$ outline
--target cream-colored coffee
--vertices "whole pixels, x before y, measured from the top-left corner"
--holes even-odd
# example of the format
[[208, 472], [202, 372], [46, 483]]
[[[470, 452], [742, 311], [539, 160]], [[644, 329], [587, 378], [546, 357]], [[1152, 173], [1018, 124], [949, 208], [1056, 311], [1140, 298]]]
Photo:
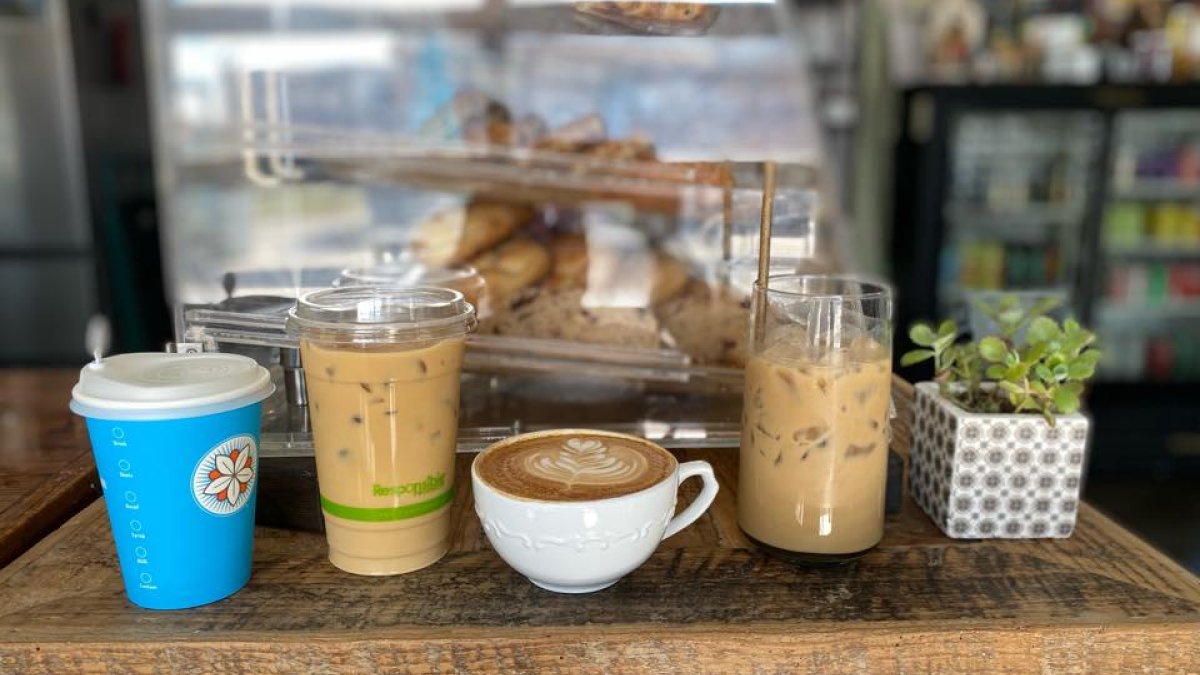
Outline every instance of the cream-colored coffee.
[[774, 344], [750, 359], [746, 368], [743, 428], [738, 499], [738, 522], [746, 533], [763, 543], [789, 551], [830, 555], [858, 553], [879, 543], [883, 528], [888, 446], [888, 417], [891, 381], [890, 356], [874, 342], [862, 337], [849, 349], [814, 355], [787, 342]]
[[351, 348], [301, 341], [301, 347], [312, 423], [319, 486], [332, 563], [348, 572], [371, 575], [404, 573], [426, 566], [443, 556], [448, 546], [450, 501], [453, 491], [460, 373], [465, 347], [465, 339], [458, 337], [419, 347], [396, 345]]
[[500, 491], [516, 497], [545, 501], [581, 501], [615, 497], [644, 490], [668, 478], [676, 469], [676, 461], [670, 453], [648, 443], [622, 437], [596, 434], [581, 434], [577, 436], [549, 435], [492, 447], [480, 456], [476, 464], [476, 472], [481, 480]]

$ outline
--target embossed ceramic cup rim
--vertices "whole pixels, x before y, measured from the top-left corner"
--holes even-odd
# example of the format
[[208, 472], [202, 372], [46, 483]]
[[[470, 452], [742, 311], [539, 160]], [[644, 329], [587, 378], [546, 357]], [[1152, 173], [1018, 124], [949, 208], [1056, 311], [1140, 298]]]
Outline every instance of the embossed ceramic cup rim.
[[[664, 484], [674, 479], [679, 469], [679, 463], [673, 454], [661, 446], [641, 437], [616, 432], [577, 428], [567, 428], [530, 432], [510, 437], [497, 442], [480, 452], [472, 463], [471, 473], [480, 483], [498, 495], [506, 498], [523, 502], [554, 505], [559, 504], [568, 504], [574, 506], [586, 506], [590, 504], [609, 503], [619, 500], [636, 498], [659, 488]], [[638, 491], [594, 499], [580, 500], [541, 499], [517, 495], [508, 491], [479, 475], [477, 467], [483, 457], [492, 452], [515, 444], [532, 442], [545, 438], [568, 438], [574, 436], [599, 437], [618, 439], [647, 448], [669, 459], [670, 467], [664, 478]]]

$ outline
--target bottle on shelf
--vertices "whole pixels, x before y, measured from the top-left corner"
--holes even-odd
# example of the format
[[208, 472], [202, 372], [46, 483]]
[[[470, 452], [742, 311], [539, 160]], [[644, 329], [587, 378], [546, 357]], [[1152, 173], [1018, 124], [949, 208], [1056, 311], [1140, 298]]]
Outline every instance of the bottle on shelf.
[[1189, 299], [1200, 298], [1200, 264], [1190, 263], [1176, 263], [1171, 266], [1169, 272], [1169, 295], [1174, 298]]
[[1172, 342], [1167, 338], [1160, 336], [1155, 336], [1148, 341], [1147, 348], [1145, 373], [1152, 380], [1166, 380], [1171, 378], [1174, 365], [1174, 352]]
[[1117, 202], [1109, 205], [1106, 210], [1103, 225], [1103, 239], [1107, 248], [1111, 249], [1134, 248], [1141, 244], [1143, 236], [1145, 212], [1140, 204], [1127, 202]]
[[1166, 264], [1156, 262], [1146, 266], [1146, 293], [1145, 298], [1148, 304], [1154, 306], [1161, 306], [1167, 303], [1169, 299], [1168, 268]]

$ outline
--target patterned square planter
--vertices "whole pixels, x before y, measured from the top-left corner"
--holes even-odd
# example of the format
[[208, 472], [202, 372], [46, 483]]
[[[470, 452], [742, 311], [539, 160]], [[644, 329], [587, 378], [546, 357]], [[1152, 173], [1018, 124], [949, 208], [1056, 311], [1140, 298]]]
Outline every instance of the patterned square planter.
[[916, 385], [917, 395], [910, 473], [913, 498], [948, 536], [956, 538], [1069, 538], [1075, 527], [1088, 437], [1089, 419], [1080, 413], [1059, 417], [1053, 428], [1038, 414], [971, 414], [939, 395], [937, 384], [928, 382]]

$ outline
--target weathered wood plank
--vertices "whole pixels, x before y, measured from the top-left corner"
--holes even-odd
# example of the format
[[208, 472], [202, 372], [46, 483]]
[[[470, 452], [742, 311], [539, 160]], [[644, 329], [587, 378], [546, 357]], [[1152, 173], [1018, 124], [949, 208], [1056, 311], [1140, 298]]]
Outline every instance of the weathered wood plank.
[[[134, 634], [147, 638], [195, 635], [235, 637], [253, 621], [285, 633], [325, 634], [419, 625], [447, 627], [557, 627], [641, 623], [741, 625], [760, 622], [1017, 620], [1031, 622], [1059, 619], [1118, 622], [1144, 618], [1200, 618], [1200, 591], [1195, 583], [1168, 593], [1144, 583], [1145, 573], [1135, 565], [1100, 573], [1051, 563], [1013, 542], [888, 542], [857, 564], [831, 569], [800, 569], [747, 548], [715, 546], [663, 549], [613, 589], [583, 598], [550, 594], [533, 587], [485, 547], [456, 550], [436, 565], [414, 574], [377, 579], [347, 576], [329, 566], [320, 535], [262, 529], [257, 544], [254, 576], [244, 591], [216, 605], [178, 613], [152, 613], [133, 609], [124, 601], [103, 508], [97, 503], [59, 533], [60, 544], [33, 550], [39, 561], [0, 574], [0, 631], [17, 640], [48, 641], [65, 630], [112, 639]], [[1106, 524], [1093, 510], [1084, 509], [1081, 530]], [[1076, 557], [1087, 556], [1087, 549], [1072, 542], [1059, 543]], [[700, 528], [719, 529], [710, 518]]]
[[69, 392], [78, 375], [77, 370], [9, 370], [0, 372], [0, 566], [7, 564], [100, 495], [84, 423], [67, 409]]
[[86, 650], [71, 641], [10, 645], [0, 652], [0, 664], [7, 672], [94, 673], [334, 673], [391, 672], [424, 673], [532, 672], [547, 673], [808, 673], [814, 675], [903, 672], [934, 673], [1005, 672], [1088, 674], [1144, 672], [1195, 672], [1195, 657], [1200, 651], [1200, 634], [1191, 624], [1151, 622], [1133, 626], [1033, 624], [1010, 626], [916, 624], [903, 626], [821, 625], [798, 627], [706, 627], [697, 630], [649, 625], [591, 629], [587, 631], [500, 629], [486, 636], [454, 630], [328, 636], [324, 639], [273, 638], [256, 632], [230, 639], [138, 644], [127, 640], [89, 644]]

